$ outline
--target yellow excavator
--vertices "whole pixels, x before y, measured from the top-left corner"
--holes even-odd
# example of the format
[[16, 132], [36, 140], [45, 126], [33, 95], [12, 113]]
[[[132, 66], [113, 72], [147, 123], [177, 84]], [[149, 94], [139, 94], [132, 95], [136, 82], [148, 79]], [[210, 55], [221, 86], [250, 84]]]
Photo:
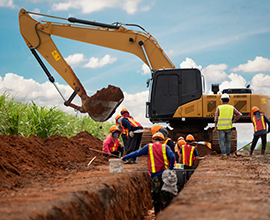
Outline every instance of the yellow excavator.
[[[151, 69], [151, 77], [147, 83], [150, 89], [149, 100], [146, 104], [146, 116], [153, 123], [167, 123], [172, 129], [169, 134], [175, 141], [180, 135], [184, 136], [190, 133], [194, 135], [197, 141], [204, 141], [212, 143], [212, 150], [219, 151], [217, 133], [213, 133], [211, 128], [207, 128], [209, 123], [213, 123], [214, 116], [216, 108], [220, 103], [221, 92], [230, 94], [230, 104], [234, 106], [243, 114], [238, 123], [251, 123], [251, 108], [255, 105], [264, 113], [269, 117], [270, 115], [270, 97], [266, 95], [252, 94], [251, 88], [229, 88], [222, 91], [218, 94], [219, 90], [219, 84], [212, 84], [213, 95], [203, 95], [204, 82], [200, 70], [194, 68], [186, 69], [180, 69], [175, 66], [160, 46], [155, 38], [142, 27], [135, 24], [124, 24], [120, 23], [106, 24], [93, 21], [78, 19], [73, 17], [63, 18], [32, 12], [21, 9], [19, 13], [19, 19], [20, 31], [27, 45], [49, 78], [50, 81], [54, 83], [54, 79], [49, 72], [36, 51], [38, 51], [71, 87], [74, 91], [68, 100], [65, 100], [64, 104], [74, 108], [83, 113], [87, 112], [95, 121], [105, 121], [111, 117], [115, 110], [123, 100], [124, 96], [120, 88], [110, 85], [106, 89], [104, 88], [91, 97], [88, 97], [84, 88], [71, 68], [64, 59], [52, 39], [51, 35], [70, 39], [126, 52], [134, 54], [142, 60]], [[32, 18], [29, 14], [33, 14], [55, 19], [62, 22], [43, 21], [39, 22]], [[232, 151], [236, 150], [237, 142], [237, 134], [235, 129], [232, 136]], [[82, 107], [71, 103], [77, 94], [81, 97]], [[127, 26], [135, 27], [139, 30], [126, 29]]]

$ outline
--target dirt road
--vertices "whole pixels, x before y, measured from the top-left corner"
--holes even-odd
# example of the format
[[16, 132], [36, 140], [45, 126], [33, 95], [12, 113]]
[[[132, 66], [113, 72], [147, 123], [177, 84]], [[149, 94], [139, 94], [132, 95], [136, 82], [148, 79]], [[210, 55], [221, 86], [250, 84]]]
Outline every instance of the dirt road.
[[198, 219], [207, 220], [225, 219], [234, 220], [244, 220], [248, 219], [261, 220], [270, 220], [270, 214], [270, 151], [263, 157], [257, 150], [252, 158], [248, 157], [248, 152], [239, 153], [240, 156], [231, 158], [228, 160], [221, 160], [216, 156], [212, 156], [201, 162], [199, 166], [185, 187], [175, 199], [173, 203], [164, 211], [158, 216], [158, 220]]

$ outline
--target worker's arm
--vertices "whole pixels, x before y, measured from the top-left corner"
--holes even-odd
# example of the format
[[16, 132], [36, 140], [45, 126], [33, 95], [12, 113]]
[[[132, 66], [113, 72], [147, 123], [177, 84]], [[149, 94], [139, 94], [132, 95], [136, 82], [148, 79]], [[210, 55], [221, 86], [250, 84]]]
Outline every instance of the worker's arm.
[[142, 148], [139, 150], [137, 150], [125, 156], [120, 159], [125, 160], [132, 158], [138, 157], [144, 155], [148, 155], [148, 144], [146, 145]]
[[266, 122], [268, 125], [268, 132], [270, 132], [270, 122], [266, 115], [264, 115], [265, 124]]
[[238, 120], [239, 120], [242, 115], [242, 113], [240, 113], [235, 107], [234, 110], [234, 118], [232, 122], [233, 123], [234, 123]]
[[175, 156], [173, 152], [167, 144], [166, 147], [166, 153], [169, 159], [169, 169], [172, 170], [173, 170], [174, 165], [175, 161]]
[[216, 132], [217, 131], [217, 127], [219, 112], [219, 108], [217, 107], [215, 114], [214, 120], [215, 124], [215, 128], [214, 128], [213, 132]]

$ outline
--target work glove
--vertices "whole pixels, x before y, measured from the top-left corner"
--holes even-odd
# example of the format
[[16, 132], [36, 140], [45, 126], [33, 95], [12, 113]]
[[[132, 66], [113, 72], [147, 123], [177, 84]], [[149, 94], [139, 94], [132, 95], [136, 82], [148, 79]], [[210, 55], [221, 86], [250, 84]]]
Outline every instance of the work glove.
[[134, 137], [134, 133], [131, 131], [130, 130], [129, 135], [131, 138]]

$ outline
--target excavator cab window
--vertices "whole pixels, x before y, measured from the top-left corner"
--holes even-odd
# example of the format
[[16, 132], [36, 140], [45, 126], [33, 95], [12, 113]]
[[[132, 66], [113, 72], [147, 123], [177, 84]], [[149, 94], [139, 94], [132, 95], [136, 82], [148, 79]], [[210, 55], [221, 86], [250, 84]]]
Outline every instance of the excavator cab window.
[[202, 89], [201, 74], [198, 69], [168, 69], [166, 70], [160, 70], [155, 73], [153, 79], [150, 97], [147, 108], [148, 112], [147, 116], [151, 119], [161, 119], [163, 120], [167, 118], [169, 119], [172, 117], [179, 106], [194, 100], [199, 99], [202, 95]]

